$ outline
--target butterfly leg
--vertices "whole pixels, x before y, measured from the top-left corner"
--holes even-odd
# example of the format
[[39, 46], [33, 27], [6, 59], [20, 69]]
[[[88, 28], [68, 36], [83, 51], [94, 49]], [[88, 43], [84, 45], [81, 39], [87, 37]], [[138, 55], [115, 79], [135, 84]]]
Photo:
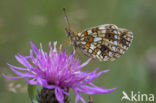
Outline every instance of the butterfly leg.
[[73, 46], [74, 54], [77, 53], [76, 57], [78, 58], [80, 55], [80, 51], [78, 50], [79, 49]]
[[64, 40], [62, 44], [62, 48], [64, 48], [65, 44], [70, 44], [70, 41], [66, 40]]

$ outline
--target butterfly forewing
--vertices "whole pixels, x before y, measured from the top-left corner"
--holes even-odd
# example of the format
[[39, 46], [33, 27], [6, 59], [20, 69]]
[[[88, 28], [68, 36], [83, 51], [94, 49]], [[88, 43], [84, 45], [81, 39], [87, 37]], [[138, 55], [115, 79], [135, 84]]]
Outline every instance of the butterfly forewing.
[[132, 32], [128, 31], [127, 29], [119, 28], [115, 25], [111, 24], [104, 24], [106, 25], [101, 25], [88, 29], [87, 29], [82, 32], [75, 34], [74, 38], [76, 45], [82, 52], [82, 53], [91, 58], [99, 59], [101, 61], [112, 61], [119, 57], [123, 54], [125, 53], [125, 52], [129, 47], [132, 41], [133, 37]]

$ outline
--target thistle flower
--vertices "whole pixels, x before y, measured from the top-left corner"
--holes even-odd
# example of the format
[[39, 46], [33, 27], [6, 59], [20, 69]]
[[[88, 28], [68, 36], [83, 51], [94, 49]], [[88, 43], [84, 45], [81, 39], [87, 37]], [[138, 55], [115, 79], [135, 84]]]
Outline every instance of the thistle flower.
[[49, 89], [53, 89], [55, 94], [56, 100], [60, 103], [64, 103], [64, 99], [65, 95], [69, 95], [68, 90], [68, 89], [72, 89], [76, 96], [75, 101], [75, 103], [77, 103], [79, 99], [84, 103], [86, 103], [84, 99], [81, 97], [79, 93], [92, 94], [98, 94], [109, 93], [115, 90], [115, 88], [111, 89], [104, 89], [104, 87], [99, 87], [93, 84], [92, 81], [103, 73], [108, 71], [109, 70], [104, 70], [97, 73], [98, 68], [97, 68], [93, 71], [89, 73], [87, 72], [82, 72], [81, 69], [89, 63], [91, 59], [88, 59], [85, 63], [81, 64], [80, 60], [76, 58], [74, 58], [74, 51], [69, 55], [66, 54], [66, 50], [61, 51], [62, 46], [59, 47], [59, 50], [56, 49], [56, 46], [57, 42], [54, 42], [54, 46], [53, 50], [50, 42], [49, 45], [49, 53], [43, 51], [42, 46], [41, 44], [39, 51], [31, 41], [31, 46], [30, 55], [28, 56], [23, 56], [19, 54], [15, 55], [15, 57], [19, 63], [20, 63], [25, 67], [18, 67], [8, 64], [11, 70], [17, 75], [19, 76], [15, 77], [9, 77], [4, 74], [2, 75], [8, 79], [16, 79], [23, 78], [27, 81], [26, 82], [32, 85], [40, 85], [44, 88]]

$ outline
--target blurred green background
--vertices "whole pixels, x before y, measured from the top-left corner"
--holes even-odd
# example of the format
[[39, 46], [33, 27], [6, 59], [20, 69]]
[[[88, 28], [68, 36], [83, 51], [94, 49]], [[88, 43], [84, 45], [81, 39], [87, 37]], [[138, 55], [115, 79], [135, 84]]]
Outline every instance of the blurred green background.
[[[46, 51], [49, 40], [50, 42], [57, 41], [60, 45], [64, 40], [68, 40], [65, 33], [64, 28], [66, 27], [62, 10], [63, 6], [67, 9], [67, 13], [71, 23], [72, 27], [76, 31], [80, 31], [87, 28], [98, 25], [105, 24], [115, 24], [120, 27], [127, 28], [132, 31], [134, 35], [134, 39], [132, 44], [128, 51], [125, 54], [115, 61], [111, 62], [105, 62], [93, 61], [87, 66], [90, 71], [97, 67], [100, 67], [100, 70], [106, 69], [110, 69], [111, 71], [104, 74], [93, 82], [99, 86], [103, 85], [107, 88], [116, 88], [118, 89], [109, 94], [101, 94], [93, 95], [92, 97], [95, 102], [93, 103], [137, 103], [135, 102], [130, 102], [125, 100], [121, 102], [122, 92], [124, 90], [129, 96], [131, 91], [133, 91], [136, 93], [139, 91], [144, 94], [149, 94], [151, 93], [156, 95], [156, 29], [156, 0], [0, 0], [0, 73], [6, 73], [9, 75], [14, 75], [5, 63], [8, 63], [18, 66], [21, 65], [15, 60], [14, 55], [20, 53], [24, 55], [28, 55], [30, 47], [29, 42], [32, 41], [39, 47], [39, 43], [42, 42]], [[0, 103], [31, 103], [28, 97], [26, 89], [27, 85], [24, 79], [18, 80], [8, 80], [1, 76], [0, 77]], [[80, 59], [83, 61], [87, 60], [87, 57], [83, 57], [81, 53]], [[71, 103], [74, 103], [74, 95], [71, 95]], [[71, 50], [71, 46], [67, 45], [66, 44], [66, 48], [69, 48], [69, 52]], [[82, 96], [87, 100], [87, 94]], [[147, 103], [145, 102], [138, 102], [141, 103]]]

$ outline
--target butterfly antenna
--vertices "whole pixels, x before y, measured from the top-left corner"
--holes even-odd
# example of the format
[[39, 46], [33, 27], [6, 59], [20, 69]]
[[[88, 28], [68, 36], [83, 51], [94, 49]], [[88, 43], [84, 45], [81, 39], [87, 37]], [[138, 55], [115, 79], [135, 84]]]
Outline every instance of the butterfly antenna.
[[66, 9], [64, 8], [63, 7], [64, 17], [64, 18], [68, 27], [69, 30], [70, 28], [70, 24], [66, 13]]

